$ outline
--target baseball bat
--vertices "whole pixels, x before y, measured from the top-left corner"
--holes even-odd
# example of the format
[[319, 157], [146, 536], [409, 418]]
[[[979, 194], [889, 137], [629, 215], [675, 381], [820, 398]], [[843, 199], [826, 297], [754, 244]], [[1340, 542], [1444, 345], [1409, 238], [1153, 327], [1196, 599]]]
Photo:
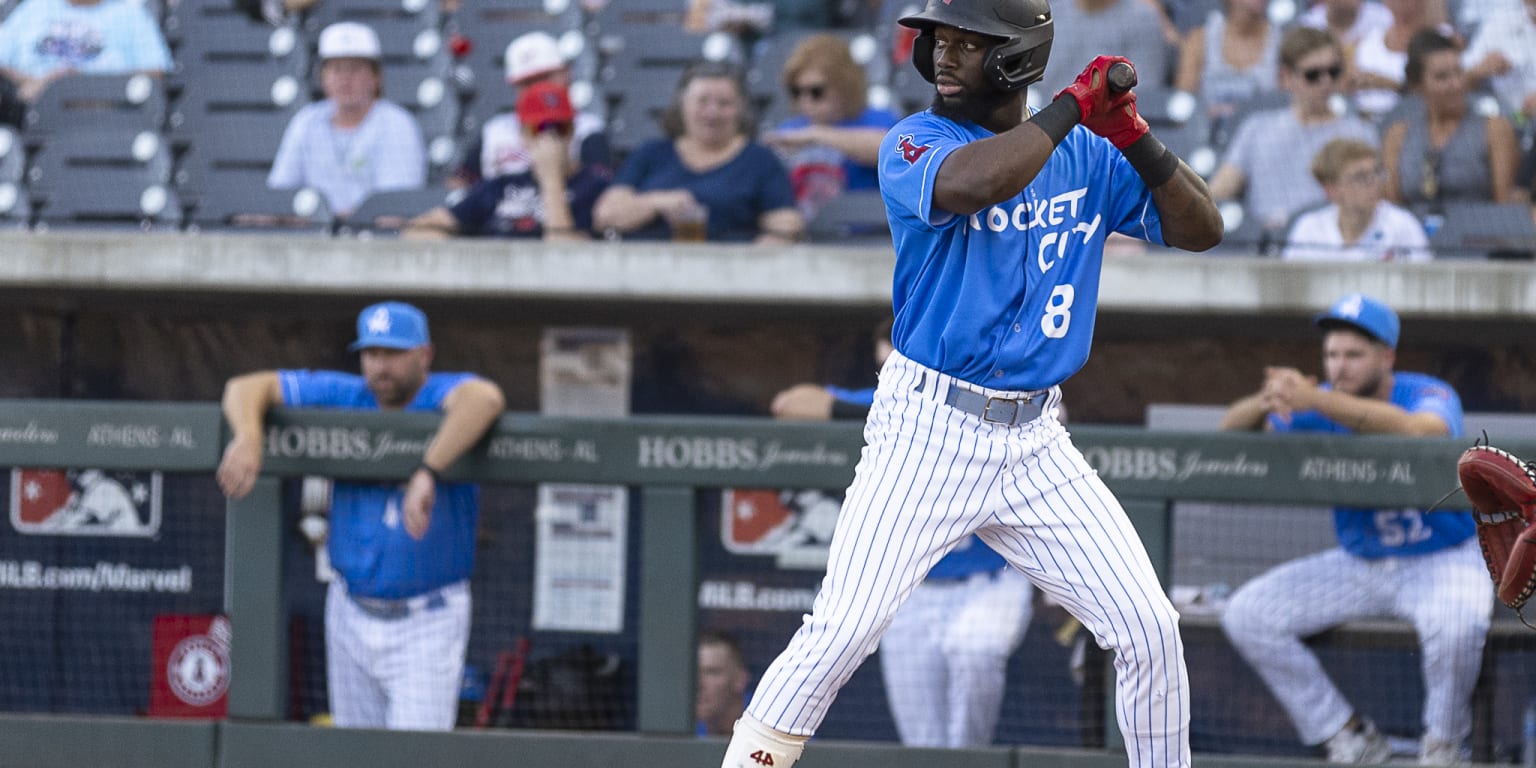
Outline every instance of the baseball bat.
[[1125, 62], [1115, 62], [1108, 70], [1106, 74], [1107, 84], [1109, 92], [1113, 94], [1119, 94], [1130, 90], [1138, 84], [1137, 74], [1133, 66]]

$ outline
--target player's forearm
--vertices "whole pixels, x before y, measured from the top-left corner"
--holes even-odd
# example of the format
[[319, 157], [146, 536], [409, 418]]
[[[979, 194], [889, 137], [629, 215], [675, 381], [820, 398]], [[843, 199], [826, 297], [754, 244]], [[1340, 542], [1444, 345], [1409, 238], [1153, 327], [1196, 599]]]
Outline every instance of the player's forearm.
[[1392, 403], [1372, 398], [1359, 397], [1331, 390], [1319, 390], [1316, 410], [1335, 422], [1360, 434], [1385, 434], [1422, 437], [1445, 436], [1450, 433], [1444, 421], [1437, 416], [1426, 413], [1411, 413]]
[[1221, 430], [1238, 431], [1255, 431], [1261, 429], [1268, 414], [1268, 410], [1263, 401], [1262, 393], [1254, 393], [1231, 404], [1223, 415], [1220, 425]]
[[957, 214], [969, 215], [1018, 195], [1037, 175], [1059, 143], [1080, 120], [1080, 111], [1071, 99], [1056, 101], [1018, 126], [992, 137], [964, 145], [946, 157], [935, 179], [934, 201], [938, 208]]
[[1192, 251], [1203, 251], [1218, 245], [1222, 240], [1223, 228], [1221, 216], [1203, 179], [1181, 160], [1178, 169], [1168, 181], [1150, 190], [1161, 219], [1164, 242], [1170, 246]]
[[277, 373], [273, 371], [262, 371], [234, 377], [226, 383], [221, 403], [223, 412], [236, 438], [258, 437], [261, 433], [266, 413], [273, 406], [281, 403], [281, 391]]
[[443, 471], [465, 454], [489, 429], [505, 409], [505, 400], [500, 388], [485, 379], [469, 379], [455, 388], [445, 400], [443, 420], [423, 455], [423, 462], [436, 471]]

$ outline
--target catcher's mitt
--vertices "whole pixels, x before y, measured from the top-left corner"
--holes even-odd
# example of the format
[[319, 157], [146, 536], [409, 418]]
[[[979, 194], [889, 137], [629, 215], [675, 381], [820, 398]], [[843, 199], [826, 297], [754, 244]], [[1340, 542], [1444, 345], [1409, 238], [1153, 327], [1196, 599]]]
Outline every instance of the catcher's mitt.
[[1536, 518], [1536, 466], [1502, 450], [1486, 445], [1478, 445], [1466, 450], [1458, 461], [1457, 468], [1461, 486], [1473, 505], [1479, 540], [1484, 557], [1499, 598], [1504, 604], [1519, 611], [1536, 590], [1536, 525], [1529, 524]]

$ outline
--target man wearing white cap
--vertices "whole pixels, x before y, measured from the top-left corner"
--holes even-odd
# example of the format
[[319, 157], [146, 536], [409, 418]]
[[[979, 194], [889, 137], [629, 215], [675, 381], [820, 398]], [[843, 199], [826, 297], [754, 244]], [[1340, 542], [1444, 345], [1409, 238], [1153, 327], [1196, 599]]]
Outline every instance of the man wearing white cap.
[[[531, 167], [533, 153], [517, 113], [508, 111], [487, 120], [479, 135], [467, 145], [459, 164], [449, 181], [451, 187], [468, 187], [478, 182], [512, 174], [527, 173]], [[504, 57], [507, 83], [518, 93], [535, 84], [552, 83], [563, 88], [569, 87], [569, 74], [565, 60], [554, 37], [545, 32], [533, 31], [515, 38], [507, 47]], [[610, 146], [603, 132], [604, 124], [599, 116], [583, 111], [576, 114], [570, 145], [572, 159], [577, 167], [606, 170], [612, 167]]]
[[320, 78], [325, 100], [303, 107], [289, 122], [266, 182], [272, 189], [316, 188], [325, 195], [332, 212], [345, 217], [373, 192], [419, 188], [425, 184], [426, 160], [420, 129], [409, 111], [381, 97], [380, 42], [371, 28], [355, 22], [339, 22], [326, 27], [319, 37]]

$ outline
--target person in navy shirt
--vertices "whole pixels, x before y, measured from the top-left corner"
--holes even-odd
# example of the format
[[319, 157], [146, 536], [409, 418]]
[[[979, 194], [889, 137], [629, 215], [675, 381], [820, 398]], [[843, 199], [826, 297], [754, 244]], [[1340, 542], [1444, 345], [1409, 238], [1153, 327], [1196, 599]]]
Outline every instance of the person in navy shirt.
[[633, 151], [620, 168], [612, 186], [598, 199], [594, 216], [597, 228], [622, 239], [658, 240], [677, 237], [680, 223], [704, 215], [704, 240], [788, 244], [801, 238], [805, 222], [796, 207], [789, 175], [773, 150], [752, 140], [752, 125], [746, 88], [738, 69], [718, 62], [703, 62], [685, 70], [677, 87], [675, 101], [662, 120], [669, 138], [645, 142]]
[[[1420, 763], [1430, 765], [1464, 764], [1463, 743], [1473, 728], [1470, 701], [1491, 616], [1493, 594], [1476, 541], [1474, 521], [1468, 511], [1428, 513], [1420, 509], [1371, 509], [1339, 507], [1333, 513], [1339, 547], [1284, 563], [1246, 583], [1234, 593], [1222, 617], [1223, 630], [1285, 708], [1305, 745], [1322, 745], [1330, 762], [1382, 763], [1392, 754], [1389, 744], [1368, 718], [1357, 713], [1328, 677], [1303, 638], [1347, 621], [1387, 616], [1411, 621], [1421, 641], [1425, 695]], [[1379, 300], [1357, 293], [1345, 296], [1315, 319], [1323, 331], [1324, 383], [1286, 366], [1266, 368], [1262, 389], [1233, 403], [1224, 415], [1222, 428], [1283, 433], [1380, 434], [1420, 437], [1460, 437], [1463, 433], [1461, 402], [1447, 383], [1425, 374], [1393, 371], [1401, 323], [1395, 313]]]
[[975, 534], [1087, 627], [1101, 646], [1116, 650], [1118, 718], [1132, 768], [1188, 767], [1189, 684], [1176, 613], [1125, 511], [1075, 446], [1057, 417], [1061, 383], [1086, 363], [1094, 328], [1105, 239], [1111, 231], [1185, 250], [1206, 250], [1221, 241], [1221, 218], [1201, 178], [1153, 136], [1135, 109], [1132, 62], [1109, 56], [1051, 66], [1086, 69], [1042, 111], [1026, 111], [1025, 90], [1044, 74], [1055, 30], [1047, 0], [929, 0], [923, 10], [898, 20], [915, 30], [912, 64], [935, 87], [932, 107], [899, 121], [881, 142], [878, 176], [895, 249], [893, 352], [880, 372], [862, 451], [833, 536], [827, 572], [810, 614], [760, 680], [721, 763], [726, 768], [790, 767], [797, 761], [843, 685], [876, 648], [893, 616], [940, 559]]
[[587, 164], [573, 158], [571, 148], [577, 116], [564, 86], [554, 82], [540, 82], [525, 87], [518, 101], [517, 116], [531, 158], [527, 169], [514, 169], [502, 175], [475, 183], [456, 204], [434, 208], [412, 219], [401, 235], [408, 239], [438, 239], [451, 235], [475, 237], [540, 238], [547, 240], [586, 240], [593, 234], [592, 215], [596, 200], [608, 185], [611, 175], [606, 165]]
[[471, 614], [468, 580], [473, 569], [478, 518], [478, 486], [443, 480], [442, 474], [488, 431], [504, 409], [504, 396], [496, 384], [470, 373], [429, 373], [434, 352], [425, 315], [412, 305], [389, 301], [363, 309], [357, 320], [358, 339], [349, 348], [360, 353], [361, 375], [334, 371], [278, 370], [239, 375], [226, 384], [222, 409], [234, 433], [215, 475], [222, 491], [233, 500], [249, 494], [263, 466], [264, 415], [273, 407], [442, 413], [443, 418], [414, 471], [404, 478], [374, 482], [336, 481], [332, 494], [327, 551], [337, 575], [328, 588], [325, 619], [327, 679], [332, 714], [336, 726], [412, 730], [450, 730], [455, 723]]

